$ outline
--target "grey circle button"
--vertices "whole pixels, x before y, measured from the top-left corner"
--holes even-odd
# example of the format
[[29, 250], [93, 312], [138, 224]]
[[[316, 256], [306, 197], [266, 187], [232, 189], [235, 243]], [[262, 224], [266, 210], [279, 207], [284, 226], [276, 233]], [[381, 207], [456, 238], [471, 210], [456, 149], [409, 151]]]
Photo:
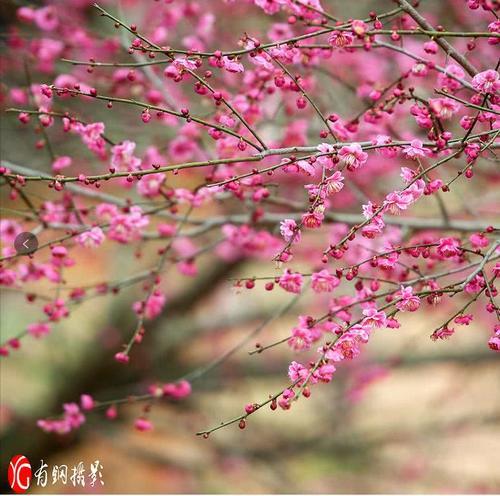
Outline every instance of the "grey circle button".
[[30, 254], [34, 252], [38, 249], [38, 239], [33, 233], [29, 232], [22, 232], [15, 238], [14, 246], [18, 255], [26, 255]]

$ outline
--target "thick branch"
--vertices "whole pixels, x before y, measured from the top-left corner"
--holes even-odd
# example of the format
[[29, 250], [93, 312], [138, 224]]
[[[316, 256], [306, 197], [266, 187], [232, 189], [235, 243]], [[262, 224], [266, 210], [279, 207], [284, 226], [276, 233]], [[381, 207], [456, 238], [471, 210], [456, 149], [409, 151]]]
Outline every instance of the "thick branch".
[[[436, 37], [435, 40], [438, 45], [451, 57], [459, 63], [466, 71], [469, 75], [473, 76], [477, 74], [478, 70], [462, 55], [445, 39], [441, 37]], [[429, 31], [434, 31], [434, 27], [406, 0], [397, 0], [402, 9], [423, 29]]]

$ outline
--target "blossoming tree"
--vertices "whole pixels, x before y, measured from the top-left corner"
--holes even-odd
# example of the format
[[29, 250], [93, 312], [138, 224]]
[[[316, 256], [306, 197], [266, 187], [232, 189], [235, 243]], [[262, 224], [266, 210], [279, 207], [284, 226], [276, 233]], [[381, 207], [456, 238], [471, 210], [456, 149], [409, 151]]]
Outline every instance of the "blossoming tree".
[[[148, 337], [148, 326], [166, 310], [171, 294], [164, 275], [171, 266], [195, 281], [203, 276], [202, 256], [229, 264], [258, 259], [262, 275], [242, 277], [233, 284], [241, 291], [288, 292], [291, 299], [248, 337], [199, 372], [152, 385], [135, 400], [149, 404], [134, 426], [140, 431], [152, 429], [148, 408], [161, 398], [182, 399], [196, 391], [191, 382], [253, 341], [252, 356], [278, 346], [289, 348], [290, 366], [283, 374], [283, 387], [254, 403], [251, 399], [234, 418], [199, 430], [203, 436], [233, 423], [244, 429], [249, 418], [263, 408], [291, 410], [295, 402], [314, 395], [314, 389], [335, 379], [336, 370], [362, 353], [374, 332], [404, 332], [404, 313], [446, 308], [447, 319], [420, 339], [444, 340], [477, 319], [485, 330], [484, 347], [500, 352], [499, 308], [495, 302], [500, 250], [492, 191], [496, 185], [500, 103], [498, 4], [491, 0], [449, 1], [456, 20], [453, 29], [440, 25], [439, 13], [411, 0], [397, 0], [391, 10], [366, 12], [363, 19], [350, 19], [323, 0], [111, 1], [49, 0], [42, 7], [19, 7], [8, 35], [4, 69], [13, 83], [2, 94], [7, 122], [37, 136], [35, 155], [40, 167], [2, 157], [0, 176], [5, 209], [1, 222], [2, 250], [1, 287], [26, 293], [26, 301], [39, 308], [39, 318], [1, 344], [2, 361], [25, 350], [31, 339], [42, 339], [81, 306], [110, 293], [119, 299], [121, 288], [136, 286], [141, 297], [128, 309], [128, 337], [106, 359], [126, 366], [137, 359], [137, 350]], [[64, 276], [84, 261], [88, 251], [123, 250], [130, 245], [137, 253], [150, 250], [154, 262], [147, 270], [135, 271], [133, 262], [123, 269], [122, 279], [66, 288]], [[75, 402], [64, 404], [62, 416], [38, 421], [42, 430], [64, 434], [80, 426], [90, 414], [115, 418], [125, 398], [102, 399], [75, 390]], [[297, 324], [277, 343], [260, 334], [267, 323], [295, 311]], [[21, 232], [34, 232], [41, 241], [29, 254], [13, 248]], [[116, 108], [128, 109], [132, 124], [107, 131]], [[229, 16], [243, 21], [249, 15], [263, 19], [238, 31], [227, 23]], [[37, 298], [37, 286], [54, 287], [53, 298]], [[313, 296], [308, 307], [296, 310], [303, 295]], [[71, 154], [60, 153], [59, 143], [72, 142]], [[51, 200], [39, 199], [44, 190]]]

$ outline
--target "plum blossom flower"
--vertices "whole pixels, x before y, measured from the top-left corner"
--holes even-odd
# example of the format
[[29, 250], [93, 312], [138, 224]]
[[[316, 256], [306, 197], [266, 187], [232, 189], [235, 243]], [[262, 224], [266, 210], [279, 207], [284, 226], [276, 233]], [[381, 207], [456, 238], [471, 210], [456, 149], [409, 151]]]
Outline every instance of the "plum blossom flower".
[[163, 386], [163, 394], [167, 397], [178, 400], [188, 397], [192, 391], [192, 387], [190, 383], [186, 380], [182, 380], [175, 383], [168, 383]]
[[397, 215], [408, 208], [414, 200], [413, 195], [408, 191], [395, 191], [390, 193], [389, 193], [384, 201], [384, 205], [387, 210], [394, 215]]
[[59, 156], [52, 164], [52, 168], [54, 172], [58, 173], [62, 170], [70, 166], [71, 166], [72, 161], [71, 157], [67, 156]]
[[150, 320], [160, 315], [163, 308], [166, 302], [166, 298], [164, 294], [159, 290], [155, 290], [149, 297], [145, 303], [142, 301], [138, 301], [133, 304], [133, 308], [136, 313], [141, 315], [143, 312], [146, 319]]
[[68, 252], [67, 248], [64, 246], [60, 245], [56, 245], [56, 246], [51, 247], [51, 253], [53, 257], [59, 258], [63, 258], [67, 256]]
[[385, 312], [379, 311], [374, 307], [370, 307], [363, 310], [363, 314], [365, 317], [362, 322], [364, 325], [373, 326], [381, 328], [385, 327], [387, 323], [387, 318]]
[[20, 279], [24, 282], [33, 281], [37, 281], [44, 277], [53, 282], [60, 282], [60, 276], [58, 271], [56, 271], [52, 264], [43, 264], [32, 263], [28, 264], [20, 264], [18, 268], [18, 275]]
[[288, 0], [254, 0], [255, 5], [263, 9], [266, 14], [272, 15], [280, 11], [281, 7], [288, 4]]
[[460, 105], [455, 101], [449, 98], [437, 98], [433, 99], [429, 99], [429, 103], [431, 108], [438, 118], [446, 120], [450, 118], [456, 113], [460, 110]]
[[386, 158], [393, 158], [398, 154], [398, 150], [396, 146], [390, 146], [392, 142], [392, 137], [385, 135], [377, 135], [372, 141], [373, 145], [378, 146], [376, 152]]
[[313, 290], [317, 293], [326, 292], [330, 292], [340, 285], [340, 280], [335, 276], [329, 273], [327, 269], [324, 269], [319, 272], [313, 273], [311, 277], [311, 286]]
[[162, 184], [165, 182], [166, 178], [163, 173], [157, 173], [153, 174], [149, 174], [143, 177], [137, 184], [137, 190], [140, 195], [148, 198], [152, 198], [160, 194]]
[[299, 351], [310, 348], [313, 341], [313, 336], [311, 331], [306, 325], [302, 325], [292, 329], [291, 336], [288, 341], [289, 346], [296, 351]]
[[188, 136], [181, 135], [171, 140], [168, 146], [168, 151], [170, 155], [174, 161], [183, 162], [191, 160], [195, 155], [198, 151], [198, 146], [195, 140], [194, 140]]
[[60, 298], [58, 298], [52, 302], [47, 303], [43, 308], [44, 312], [48, 317], [51, 322], [57, 322], [69, 315], [69, 311], [65, 305], [65, 301]]
[[473, 320], [473, 315], [471, 314], [465, 314], [457, 316], [454, 320], [454, 322], [459, 325], [469, 325]]
[[34, 20], [36, 25], [41, 29], [45, 31], [52, 31], [57, 28], [59, 24], [59, 20], [55, 6], [47, 6], [35, 10], [34, 15]]
[[25, 6], [24, 6], [17, 8], [16, 14], [18, 19], [23, 22], [30, 23], [34, 21], [35, 14], [35, 10], [33, 8]]
[[59, 40], [51, 38], [39, 38], [34, 45], [32, 50], [34, 58], [37, 63], [37, 69], [42, 72], [49, 73], [53, 71], [55, 61], [62, 53], [65, 47], [65, 44]]
[[402, 167], [401, 169], [401, 173], [400, 175], [406, 184], [410, 183], [413, 179], [414, 179], [415, 175], [414, 171], [406, 167]]
[[403, 148], [403, 153], [407, 158], [416, 159], [421, 157], [422, 159], [433, 154], [429, 149], [424, 147], [422, 141], [416, 139], [411, 141], [411, 144]]
[[14, 286], [16, 281], [17, 275], [15, 271], [13, 270], [0, 267], [0, 285], [10, 287]]
[[[18, 8], [18, 19], [29, 24], [28, 34], [13, 28], [5, 40], [14, 53], [25, 51], [46, 84], [36, 83], [6, 91], [7, 103], [33, 107], [35, 115], [18, 111], [18, 120], [42, 131], [53, 123], [80, 139], [105, 164], [77, 155], [56, 158], [51, 165], [56, 178], [23, 176], [22, 168], [0, 164], [10, 200], [16, 205], [33, 193], [37, 212], [23, 218], [22, 224], [0, 219], [1, 249], [7, 263], [0, 270], [0, 283], [18, 290], [26, 283], [27, 302], [32, 302], [31, 283], [60, 285], [72, 261], [71, 250], [83, 256], [80, 246], [97, 247], [108, 239], [130, 245], [124, 249], [142, 266], [152, 257], [169, 258], [180, 273], [192, 276], [205, 265], [199, 258], [209, 240], [213, 250], [207, 255], [230, 262], [270, 258], [278, 252], [280, 264], [299, 256], [311, 269], [312, 304], [327, 307], [327, 319], [301, 315], [286, 341], [295, 351], [310, 349], [317, 342], [319, 360], [290, 363], [288, 374], [293, 385], [270, 400], [271, 408], [288, 409], [298, 395], [310, 396], [309, 385], [331, 381], [338, 362], [354, 359], [378, 328], [398, 329], [401, 323], [378, 307], [381, 284], [395, 283], [384, 301], [396, 311], [417, 311], [423, 298], [434, 306], [453, 288], [460, 290], [465, 253], [462, 245], [467, 239], [480, 256], [494, 240], [494, 227], [455, 239], [446, 234], [453, 230], [423, 222], [408, 235], [405, 225], [419, 222], [399, 222], [389, 214], [406, 213], [419, 197], [447, 189], [436, 166], [424, 183], [418, 161], [431, 156], [452, 158], [463, 150], [464, 178], [478, 174], [473, 162], [493, 149], [491, 130], [499, 129], [498, 70], [483, 71], [472, 79], [458, 65], [439, 66], [444, 59], [436, 42], [406, 38], [416, 23], [401, 12], [386, 32], [416, 54], [409, 58], [396, 54], [392, 65], [372, 47], [384, 43], [372, 34], [384, 26], [372, 11], [367, 20], [328, 21], [318, 0], [223, 0], [213, 13], [206, 11], [205, 2], [187, 1], [186, 6], [145, 13], [150, 46], [137, 34], [129, 50], [155, 60], [154, 45], [168, 54], [177, 28], [188, 19], [191, 28], [179, 35], [183, 50], [174, 50], [164, 67], [166, 86], [157, 85], [138, 68], [117, 67], [107, 74], [95, 72], [93, 58], [111, 61], [119, 55], [119, 37], [102, 40], [81, 23], [90, 0], [68, 0], [74, 13], [53, 7]], [[325, 90], [315, 68], [339, 66], [359, 98], [373, 103], [355, 119], [327, 116], [331, 133], [312, 122], [309, 96], [321, 98]], [[257, 29], [272, 40], [253, 38], [245, 32], [239, 41], [240, 51], [207, 53], [210, 46], [225, 43], [214, 28], [215, 16], [234, 4], [245, 15], [249, 6], [279, 17], [270, 29]], [[30, 229], [37, 216], [42, 224], [66, 227], [75, 244], [53, 240], [47, 259], [16, 257], [13, 242], [19, 231]], [[110, 109], [126, 102], [135, 113], [137, 129], [128, 129], [128, 139], [116, 145], [104, 136], [103, 122], [80, 123], [77, 116], [92, 119], [92, 107], [100, 103]], [[63, 296], [39, 303], [45, 315], [27, 327], [28, 337], [43, 337], [86, 292], [77, 287]], [[500, 276], [500, 264], [492, 259], [466, 276], [465, 293], [490, 296], [471, 308], [494, 314], [494, 284], [487, 288], [487, 277]], [[64, 405], [63, 418], [38, 422], [44, 430], [64, 433], [81, 425], [96, 402], [85, 393], [76, 402]], [[140, 320], [164, 313], [167, 297], [159, 288], [159, 277], [144, 286], [144, 294], [132, 305]], [[489, 23], [488, 45], [473, 38], [458, 41], [476, 67], [487, 68], [487, 56], [499, 42], [500, 20]], [[267, 292], [278, 286], [292, 293], [305, 292], [305, 276], [290, 269], [266, 283]], [[149, 392], [154, 398], [181, 399], [192, 393], [189, 381], [150, 385]], [[75, 47], [87, 65], [68, 74], [54, 74], [54, 64], [62, 56], [69, 56]], [[358, 173], [359, 187], [373, 200], [364, 205], [362, 222], [355, 218], [360, 192], [346, 185], [344, 175], [365, 165]], [[186, 232], [217, 230], [199, 239], [177, 233], [184, 210], [196, 214]], [[495, 0], [467, 0], [468, 7], [485, 10], [478, 17], [488, 25]], [[89, 107], [88, 112], [50, 113], [62, 98]], [[51, 201], [40, 200], [26, 185], [32, 179], [50, 186]], [[152, 430], [147, 407], [132, 420], [139, 431]], [[455, 92], [477, 109], [487, 95], [489, 108], [479, 112], [453, 101]], [[321, 227], [324, 234], [306, 231], [308, 246], [287, 246], [300, 241], [302, 229]], [[469, 325], [473, 314], [452, 316], [446, 325]], [[496, 326], [488, 344], [492, 350], [500, 351], [500, 326]], [[113, 351], [118, 362], [128, 363], [131, 345]], [[433, 339], [445, 339], [455, 331], [444, 326], [433, 333]], [[329, 43], [324, 50], [304, 39], [318, 36]], [[95, 288], [96, 296], [107, 294], [113, 286], [104, 282]], [[341, 273], [352, 290], [338, 296]], [[1, 357], [17, 346], [16, 340], [0, 345]], [[470, 132], [467, 139], [455, 139], [458, 125]], [[410, 145], [411, 125], [424, 131]], [[268, 217], [282, 219], [277, 237]], [[136, 272], [128, 261], [124, 266], [123, 280]], [[39, 133], [35, 137], [37, 150], [49, 146]], [[400, 171], [404, 187], [389, 186]], [[146, 251], [144, 239], [162, 238]], [[171, 83], [184, 81], [195, 96]], [[168, 184], [162, 170], [176, 167]], [[324, 226], [327, 208], [332, 211], [332, 225]], [[437, 277], [443, 263], [451, 279]], [[328, 266], [329, 254], [336, 260], [337, 273]], [[181, 165], [193, 161], [204, 167], [186, 169]], [[297, 213], [278, 217], [287, 205]], [[428, 100], [434, 87], [444, 97]], [[249, 403], [244, 411], [251, 414], [260, 404]], [[113, 405], [105, 415], [114, 419], [118, 412]], [[396, 66], [398, 80], [387, 87]], [[142, 150], [151, 139], [160, 146]], [[141, 110], [144, 123], [154, 119], [149, 128], [141, 127]], [[98, 202], [113, 193], [109, 204]], [[436, 118], [450, 122], [443, 129]], [[303, 208], [295, 208], [301, 198], [306, 201]], [[247, 52], [243, 58], [226, 54]], [[61, 176], [71, 169], [73, 178]], [[98, 90], [86, 85], [95, 82]], [[304, 150], [313, 150], [307, 159]]]
[[115, 216], [119, 215], [119, 210], [117, 206], [113, 204], [107, 203], [101, 203], [96, 206], [96, 215], [104, 220], [110, 220]]
[[303, 276], [299, 273], [292, 273], [290, 269], [286, 269], [284, 273], [279, 280], [279, 284], [285, 291], [293, 293], [300, 293], [302, 288], [303, 282]]
[[198, 273], [198, 269], [194, 261], [192, 260], [186, 260], [178, 263], [176, 265], [177, 268], [180, 273], [186, 276], [193, 277], [197, 275]]
[[235, 73], [239, 73], [244, 72], [244, 68], [242, 64], [234, 59], [232, 60], [225, 56], [225, 57], [222, 58], [224, 68], [229, 72]]
[[353, 144], [341, 147], [339, 151], [339, 158], [348, 168], [352, 170], [356, 169], [366, 163], [368, 156], [368, 154], [362, 150], [361, 146], [357, 143], [353, 143]]
[[395, 296], [399, 299], [396, 304], [396, 308], [397, 308], [401, 311], [405, 311], [414, 312], [419, 308], [420, 304], [420, 300], [417, 296], [413, 294], [413, 288], [410, 286], [404, 287], [402, 285], [400, 291], [397, 292]]
[[429, 54], [436, 54], [438, 50], [439, 47], [435, 41], [431, 40], [432, 41], [425, 42], [423, 46], [424, 51]]
[[323, 200], [328, 196], [327, 194], [326, 187], [323, 187], [319, 184], [308, 184], [304, 185], [304, 187], [308, 192], [309, 197], [313, 202], [318, 198], [322, 200]]
[[13, 244], [17, 236], [22, 232], [22, 228], [20, 224], [13, 220], [4, 218], [0, 220], [0, 238], [2, 243], [9, 244]]
[[101, 245], [105, 239], [105, 236], [101, 228], [96, 226], [88, 230], [83, 232], [78, 236], [77, 241], [83, 246], [87, 248], [95, 248]]
[[382, 269], [390, 269], [394, 268], [396, 264], [399, 259], [399, 257], [398, 253], [394, 251], [394, 252], [390, 253], [383, 257], [379, 258], [378, 262], [378, 266]]
[[271, 72], [274, 68], [271, 57], [265, 52], [263, 52], [263, 53], [255, 55], [255, 56], [251, 58], [251, 62], [260, 67], [260, 68]]
[[430, 129], [432, 127], [433, 123], [430, 112], [426, 106], [420, 106], [417, 104], [411, 106], [410, 111], [411, 115], [413, 115], [419, 127], [426, 129]]
[[300, 2], [289, 0], [279, 0], [284, 1], [288, 8], [296, 15], [309, 19], [316, 17], [317, 13], [306, 7], [311, 7], [318, 11], [323, 12], [323, 9], [321, 5], [320, 0], [301, 0]]
[[494, 277], [499, 277], [500, 275], [500, 263], [498, 262], [497, 262], [494, 267], [492, 271], [492, 273], [496, 276]]
[[191, 60], [186, 57], [182, 57], [174, 60], [164, 71], [164, 75], [169, 78], [179, 81], [182, 79], [182, 73], [187, 70], [187, 71], [191, 70], [192, 71], [196, 69], [197, 65], [195, 61]]
[[[325, 353], [325, 358], [331, 362], [341, 362], [344, 358], [343, 354], [337, 349], [336, 350], [334, 346], [333, 348], [328, 349]], [[322, 347], [318, 351], [320, 354], [324, 351]]]
[[411, 73], [417, 77], [426, 77], [429, 73], [429, 64], [424, 61], [418, 61], [412, 66]]
[[265, 230], [257, 231], [247, 225], [237, 226], [227, 224], [222, 227], [222, 232], [227, 239], [217, 247], [217, 253], [226, 260], [234, 260], [241, 256], [266, 257], [281, 247], [282, 242]]
[[455, 330], [453, 328], [449, 328], [446, 326], [443, 327], [438, 329], [433, 332], [430, 337], [434, 341], [439, 340], [437, 339], [443, 340], [447, 339], [454, 334]]
[[83, 410], [91, 410], [95, 407], [95, 402], [91, 395], [87, 394], [82, 394], [80, 397], [80, 403]]
[[488, 238], [484, 235], [484, 233], [479, 232], [472, 234], [469, 238], [469, 239], [471, 243], [474, 248], [484, 248], [488, 246], [489, 242]]
[[315, 172], [315, 168], [313, 164], [312, 164], [307, 160], [300, 160], [296, 162], [296, 164], [300, 171], [304, 172], [309, 175], [313, 175]]
[[434, 193], [440, 190], [442, 187], [444, 183], [443, 182], [441, 179], [436, 179], [429, 182], [427, 187], [429, 192], [432, 193]]
[[357, 324], [353, 325], [345, 335], [348, 335], [354, 337], [359, 341], [363, 343], [368, 343], [371, 332], [371, 326], [364, 323], [360, 323], [362, 324]]
[[[73, 89], [72, 88], [76, 85], [74, 84], [78, 84], [78, 79], [74, 76], [70, 74], [59, 74], [54, 81], [54, 86], [61, 88]], [[81, 85], [81, 88], [85, 90], [86, 91], [90, 89], [85, 85]]]
[[469, 143], [465, 148], [465, 153], [467, 157], [467, 163], [471, 163], [478, 158], [481, 152], [481, 148], [479, 144], [477, 143]]
[[143, 417], [140, 417], [135, 420], [134, 425], [137, 431], [144, 432], [150, 431], [153, 429], [153, 425], [151, 421]]
[[445, 258], [448, 258], [460, 255], [462, 252], [460, 245], [460, 241], [455, 238], [448, 237], [446, 238], [442, 238], [439, 240], [439, 244], [436, 251], [437, 251], [439, 255]]
[[278, 402], [279, 405], [281, 409], [287, 410], [291, 407], [291, 402], [295, 396], [295, 392], [291, 389], [285, 389], [282, 394]]
[[500, 76], [498, 72], [494, 70], [490, 69], [485, 71], [481, 72], [474, 76], [472, 80], [472, 85], [476, 91], [486, 94], [487, 93], [496, 93], [500, 88]]
[[308, 377], [309, 373], [307, 368], [301, 364], [295, 361], [292, 361], [289, 366], [288, 371], [288, 376], [293, 383], [297, 381], [297, 385], [302, 385]]
[[[264, 51], [250, 58], [251, 62], [256, 65], [262, 70], [270, 71], [270, 72], [274, 71], [274, 67], [271, 56]], [[245, 49], [250, 50], [257, 48], [259, 43], [258, 40], [248, 37], [245, 44]], [[273, 2], [280, 2], [283, 0], [270, 0]], [[266, 0], [262, 0], [260, 1], [266, 2]]]
[[485, 286], [485, 282], [484, 278], [481, 274], [477, 274], [471, 281], [467, 283], [464, 289], [464, 291], [470, 294], [475, 294], [479, 292]]
[[301, 233], [299, 229], [295, 220], [291, 219], [284, 219], [280, 224], [280, 232], [284, 239], [287, 243], [291, 242], [296, 243], [300, 242], [301, 237]]
[[385, 226], [385, 224], [381, 215], [374, 215], [376, 209], [373, 203], [370, 200], [368, 203], [363, 205], [362, 208], [363, 215], [365, 219], [370, 220], [369, 224], [363, 228], [363, 235], [369, 238], [373, 238], [382, 232]]
[[85, 125], [79, 122], [75, 122], [72, 127], [73, 131], [80, 135], [85, 145], [100, 158], [104, 158], [106, 154], [105, 151], [105, 142], [102, 136], [105, 130], [105, 125], [101, 122], [91, 123]]
[[275, 59], [287, 64], [296, 63], [300, 62], [301, 55], [301, 51], [297, 48], [286, 45], [278, 45], [269, 49], [270, 55]]
[[[321, 143], [315, 148], [322, 154], [332, 154], [335, 152], [335, 148], [332, 144], [326, 143]], [[323, 157], [318, 156], [318, 160], [319, 160]]]
[[[488, 30], [492, 33], [499, 33], [500, 31], [500, 20], [496, 20], [494, 21], [488, 25]], [[488, 37], [488, 42], [490, 45], [494, 45], [498, 44], [500, 40], [496, 37], [490, 37], [489, 39]]]
[[317, 207], [313, 212], [309, 212], [302, 215], [302, 223], [305, 227], [313, 229], [320, 227], [324, 218], [323, 210], [321, 207]]
[[119, 352], [114, 355], [115, 360], [120, 363], [127, 364], [130, 360], [130, 359], [129, 355], [124, 352]]
[[37, 426], [46, 432], [54, 432], [60, 434], [64, 434], [68, 433], [72, 430], [79, 428], [85, 421], [85, 416], [81, 411], [77, 403], [67, 403], [63, 405], [63, 417], [60, 419], [41, 419], [37, 421]]
[[495, 328], [495, 332], [490, 338], [488, 342], [488, 345], [491, 350], [498, 352], [500, 352], [500, 327]]
[[333, 348], [331, 353], [326, 354], [326, 357], [334, 361], [347, 360], [352, 360], [360, 354], [360, 346], [361, 342], [355, 335], [347, 331], [337, 340]]
[[328, 43], [333, 47], [341, 49], [352, 44], [354, 40], [353, 36], [350, 32], [346, 31], [333, 31], [330, 35], [328, 39]]
[[455, 64], [449, 64], [445, 69], [445, 73], [440, 73], [438, 77], [438, 82], [442, 88], [445, 88], [452, 92], [462, 87], [462, 85], [459, 80], [464, 78], [465, 73], [461, 67]]
[[273, 23], [269, 30], [268, 29], [267, 35], [271, 41], [280, 41], [280, 40], [293, 37], [293, 32], [289, 24], [276, 22], [277, 23]]
[[319, 381], [325, 383], [331, 382], [333, 375], [336, 370], [336, 368], [333, 364], [329, 363], [328, 363], [321, 365], [314, 374], [314, 378]]
[[320, 153], [319, 155], [316, 155], [316, 163], [320, 166], [328, 170], [333, 169], [334, 165], [331, 159], [331, 155], [334, 153], [335, 149], [332, 144], [322, 143], [317, 146], [317, 148]]
[[359, 37], [361, 37], [365, 34], [368, 29], [368, 26], [364, 21], [360, 20], [353, 20], [351, 25], [353, 33]]
[[130, 140], [126, 140], [121, 143], [112, 147], [111, 152], [111, 166], [117, 170], [133, 171], [138, 169], [141, 163], [140, 159], [134, 156], [134, 151], [136, 147], [136, 143]]
[[27, 326], [27, 332], [32, 336], [36, 338], [44, 337], [45, 336], [49, 334], [51, 329], [48, 323], [32, 323]]
[[108, 234], [109, 238], [123, 244], [138, 239], [140, 236], [142, 228], [149, 224], [149, 217], [144, 215], [141, 207], [135, 205], [130, 207], [129, 212], [125, 214], [119, 214], [111, 218]]
[[417, 179], [414, 183], [409, 186], [404, 192], [406, 194], [410, 195], [412, 199], [413, 203], [414, 202], [420, 198], [424, 193], [425, 189], [425, 181], [422, 179]]
[[393, 329], [397, 329], [401, 327], [401, 325], [399, 321], [393, 317], [391, 317], [387, 319], [387, 328]]
[[332, 175], [326, 178], [325, 183], [325, 189], [327, 194], [329, 195], [340, 192], [344, 186], [344, 177], [340, 171], [335, 171]]

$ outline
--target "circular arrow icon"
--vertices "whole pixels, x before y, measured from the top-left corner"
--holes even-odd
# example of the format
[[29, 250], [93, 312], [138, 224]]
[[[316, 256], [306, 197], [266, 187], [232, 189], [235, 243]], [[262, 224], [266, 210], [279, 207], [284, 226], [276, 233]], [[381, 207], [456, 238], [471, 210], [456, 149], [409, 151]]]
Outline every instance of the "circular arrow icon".
[[15, 238], [14, 246], [18, 255], [26, 255], [30, 254], [34, 252], [38, 249], [38, 239], [33, 233], [29, 232], [22, 232]]

